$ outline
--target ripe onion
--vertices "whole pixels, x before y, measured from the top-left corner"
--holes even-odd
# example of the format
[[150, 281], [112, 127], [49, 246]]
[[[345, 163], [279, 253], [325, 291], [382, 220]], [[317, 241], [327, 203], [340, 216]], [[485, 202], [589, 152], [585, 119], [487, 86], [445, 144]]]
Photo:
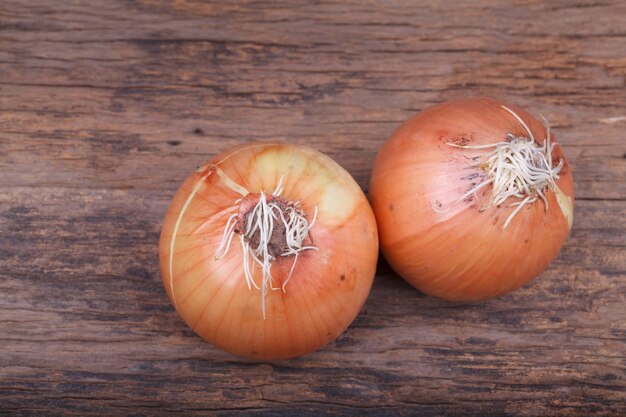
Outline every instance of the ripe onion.
[[221, 153], [186, 179], [176, 194], [165, 217], [160, 242], [160, 262], [164, 286], [171, 301], [185, 322], [205, 340], [231, 353], [258, 359], [273, 359], [293, 357], [308, 353], [335, 339], [354, 319], [368, 296], [374, 277], [378, 252], [378, 239], [374, 215], [362, 191], [352, 177], [333, 160], [309, 148], [292, 145], [265, 143], [240, 146]]
[[377, 220], [382, 252], [394, 270], [416, 288], [430, 295], [450, 300], [481, 300], [504, 294], [525, 284], [542, 272], [558, 253], [568, 235], [573, 220], [573, 181], [570, 168], [561, 148], [552, 137], [547, 120], [545, 126], [520, 108], [488, 98], [474, 98], [450, 101], [424, 110], [400, 126], [380, 151], [375, 161], [369, 193]]

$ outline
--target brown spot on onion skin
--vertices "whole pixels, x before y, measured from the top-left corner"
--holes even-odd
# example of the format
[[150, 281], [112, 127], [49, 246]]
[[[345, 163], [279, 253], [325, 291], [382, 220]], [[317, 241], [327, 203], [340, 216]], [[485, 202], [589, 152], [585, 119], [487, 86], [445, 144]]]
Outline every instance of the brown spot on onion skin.
[[341, 275], [340, 280], [341, 280], [342, 288], [348, 289], [349, 290], [353, 289], [356, 285], [358, 281], [358, 276], [357, 271], [354, 269], [349, 272]]
[[462, 134], [455, 135], [448, 138], [447, 142], [449, 142], [459, 146], [464, 146], [468, 145], [471, 141], [471, 135], [468, 135], [464, 133], [460, 133]]
[[394, 210], [394, 206], [393, 203], [389, 203], [389, 210], [392, 211]]

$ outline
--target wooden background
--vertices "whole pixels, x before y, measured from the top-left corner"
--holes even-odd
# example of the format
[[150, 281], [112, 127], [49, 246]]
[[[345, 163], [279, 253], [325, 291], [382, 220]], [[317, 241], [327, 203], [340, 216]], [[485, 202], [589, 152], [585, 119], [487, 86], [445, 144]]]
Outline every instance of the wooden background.
[[[0, 414], [13, 416], [94, 415], [348, 416], [489, 415], [617, 416], [626, 414], [626, 5], [622, 0], [494, 1], [323, 1], [277, 2], [254, 0], [210, 4], [192, 0], [133, 0], [97, 1], [1, 0], [0, 5]], [[370, 168], [378, 148], [399, 123], [424, 107], [453, 97], [494, 95], [549, 118], [574, 168], [576, 199], [574, 228], [559, 257], [538, 280], [517, 292], [492, 301], [471, 304], [449, 303], [423, 296], [400, 280], [382, 260], [370, 299], [350, 329], [330, 346], [300, 359], [270, 363], [253, 363], [216, 350], [196, 337], [175, 314], [161, 286], [157, 248], [161, 221], [173, 192], [190, 172], [222, 148], [252, 140], [272, 140], [308, 144], [338, 160], [366, 190]]]

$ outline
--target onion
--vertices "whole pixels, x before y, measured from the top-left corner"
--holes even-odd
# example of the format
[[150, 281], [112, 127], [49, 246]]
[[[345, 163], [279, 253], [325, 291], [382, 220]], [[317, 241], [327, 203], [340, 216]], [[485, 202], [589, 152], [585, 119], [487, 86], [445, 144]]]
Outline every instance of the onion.
[[185, 322], [205, 340], [231, 353], [253, 358], [272, 359], [295, 357], [312, 351], [337, 338], [356, 317], [371, 290], [378, 254], [378, 240], [375, 219], [365, 196], [353, 178], [333, 160], [309, 148], [291, 145], [266, 143], [240, 146], [220, 154], [189, 177], [175, 195], [164, 220], [160, 243], [160, 259], [163, 282], [169, 298]]
[[569, 165], [561, 148], [550, 134], [550, 129], [518, 107], [487, 98], [473, 98], [447, 102], [424, 110], [400, 126], [380, 151], [375, 161], [369, 193], [378, 224], [382, 252], [394, 270], [412, 285], [424, 293], [445, 299], [466, 301], [488, 299], [511, 291], [525, 284], [542, 272], [558, 253], [568, 235], [573, 220], [573, 181]]

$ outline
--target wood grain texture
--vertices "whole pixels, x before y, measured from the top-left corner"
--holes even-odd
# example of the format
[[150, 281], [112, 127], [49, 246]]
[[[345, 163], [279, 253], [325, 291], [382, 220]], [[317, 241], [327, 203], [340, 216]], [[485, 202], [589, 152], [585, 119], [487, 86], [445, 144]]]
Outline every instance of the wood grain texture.
[[[209, 3], [191, 0], [29, 1], [3, 0], [0, 4], [0, 416], [95, 415], [250, 415], [333, 415], [378, 416], [492, 415], [617, 416], [626, 414], [626, 36], [626, 4], [622, 1], [388, 1], [273, 2], [260, 0]], [[483, 303], [449, 303], [426, 297], [404, 284], [382, 260], [372, 293], [360, 316], [342, 337], [322, 350], [296, 360], [260, 364], [232, 357], [202, 342], [178, 319], [160, 284], [157, 247], [161, 220], [176, 188], [191, 171], [223, 148], [252, 140], [275, 140], [309, 145], [337, 159], [365, 189], [375, 152], [398, 124], [423, 107], [451, 98], [489, 94], [548, 117], [573, 167], [577, 194], [573, 233], [555, 262], [533, 283], [509, 295]]]

